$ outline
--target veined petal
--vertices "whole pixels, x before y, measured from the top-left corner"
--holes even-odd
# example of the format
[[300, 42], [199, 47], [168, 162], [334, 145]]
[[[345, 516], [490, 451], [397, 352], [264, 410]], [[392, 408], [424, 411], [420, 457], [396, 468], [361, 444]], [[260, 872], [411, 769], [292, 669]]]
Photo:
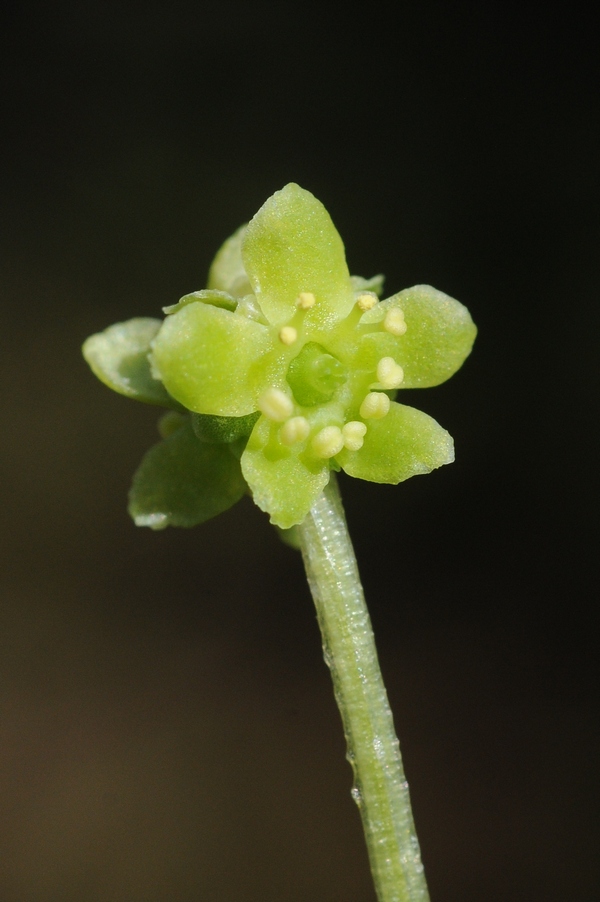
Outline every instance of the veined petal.
[[152, 363], [169, 392], [188, 409], [200, 413], [228, 416], [242, 416], [257, 410], [256, 401], [263, 387], [264, 372], [256, 363], [273, 347], [269, 329], [259, 323], [221, 308], [199, 302], [187, 305], [177, 312], [167, 317], [153, 343]]
[[269, 514], [272, 522], [284, 530], [302, 522], [313, 504], [330, 478], [330, 469], [327, 461], [311, 461], [309, 467], [294, 450], [272, 441], [272, 431], [279, 427], [261, 416], [253, 431], [241, 459], [242, 472], [252, 492], [254, 502], [263, 510]]
[[249, 223], [242, 247], [242, 258], [254, 292], [267, 319], [274, 325], [279, 325], [289, 320], [294, 313], [298, 296], [302, 293], [312, 293], [316, 300], [314, 307], [307, 312], [307, 319], [321, 327], [347, 315], [352, 306], [354, 299], [342, 241], [325, 208], [311, 193], [292, 183], [272, 195]]
[[407, 388], [435, 386], [445, 381], [459, 369], [471, 350], [477, 331], [467, 308], [456, 300], [430, 286], [419, 285], [402, 291], [377, 305], [362, 317], [361, 324], [384, 322], [386, 315], [392, 308], [400, 308], [404, 314], [406, 329], [403, 335], [394, 335], [384, 329], [364, 336], [357, 357], [357, 363], [362, 366], [390, 355], [405, 370], [402, 386]]
[[362, 448], [357, 451], [344, 450], [336, 457], [344, 471], [352, 476], [379, 483], [396, 484], [412, 476], [426, 473], [454, 460], [454, 449], [452, 437], [432, 418], [419, 410], [392, 402], [388, 413], [383, 418], [369, 421]]
[[87, 339], [82, 348], [83, 355], [95, 375], [106, 385], [120, 394], [150, 404], [181, 409], [179, 404], [170, 396], [161, 381], [153, 377], [148, 359], [151, 343], [161, 326], [161, 321], [153, 318], [135, 318], [125, 322], [114, 324], [101, 333], [94, 334]]

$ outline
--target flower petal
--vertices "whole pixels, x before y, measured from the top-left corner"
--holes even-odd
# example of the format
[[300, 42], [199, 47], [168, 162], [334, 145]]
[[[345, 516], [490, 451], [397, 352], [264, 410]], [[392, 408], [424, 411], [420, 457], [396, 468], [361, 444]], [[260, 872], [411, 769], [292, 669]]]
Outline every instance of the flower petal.
[[161, 321], [153, 318], [135, 318], [126, 322], [114, 324], [101, 333], [94, 334], [85, 341], [82, 348], [83, 355], [95, 375], [107, 386], [120, 394], [150, 404], [181, 409], [180, 405], [170, 396], [161, 381], [152, 375], [148, 356], [151, 344], [161, 326]]
[[191, 303], [200, 302], [207, 303], [233, 312], [237, 306], [237, 300], [231, 295], [226, 292], [214, 289], [206, 289], [204, 290], [196, 291], [182, 297], [177, 304], [167, 306], [162, 308], [165, 314], [171, 315]]
[[137, 525], [160, 529], [169, 525], [191, 527], [207, 520], [228, 509], [242, 497], [246, 490], [239, 463], [226, 446], [203, 444], [195, 437], [189, 418], [184, 425], [174, 431], [167, 439], [152, 447], [145, 455], [134, 477], [129, 496], [129, 512]]
[[369, 421], [362, 448], [358, 451], [343, 450], [336, 458], [345, 472], [352, 476], [379, 483], [396, 484], [412, 476], [427, 473], [436, 468], [454, 460], [454, 449], [452, 437], [435, 420], [419, 410], [392, 402], [388, 414], [381, 419]]
[[273, 325], [281, 325], [292, 317], [299, 294], [309, 292], [315, 295], [317, 303], [306, 315], [315, 324], [326, 325], [348, 314], [354, 299], [342, 241], [325, 208], [312, 194], [292, 182], [268, 199], [249, 224], [242, 248], [244, 265], [255, 294], [265, 315]]
[[271, 522], [285, 530], [302, 522], [313, 504], [329, 480], [330, 468], [326, 461], [304, 461], [294, 449], [288, 448], [275, 440], [275, 431], [280, 427], [261, 417], [254, 429], [241, 459], [242, 472], [252, 492], [254, 501], [259, 507], [270, 515]]
[[241, 297], [251, 292], [251, 288], [242, 262], [241, 248], [247, 226], [243, 225], [231, 236], [226, 240], [217, 253], [210, 268], [208, 283], [208, 288], [222, 291], [237, 297]]
[[400, 292], [377, 305], [362, 317], [361, 324], [382, 322], [390, 309], [398, 307], [403, 311], [406, 324], [406, 332], [398, 337], [384, 330], [365, 335], [356, 361], [361, 365], [371, 364], [382, 357], [391, 356], [404, 370], [403, 388], [430, 387], [442, 383], [459, 369], [471, 350], [477, 330], [466, 307], [454, 299], [430, 286], [418, 285]]
[[196, 412], [224, 416], [242, 416], [257, 410], [256, 400], [263, 387], [264, 373], [257, 363], [273, 346], [268, 328], [247, 318], [214, 306], [199, 302], [188, 305], [166, 318], [153, 344], [152, 362], [168, 391], [188, 409]]

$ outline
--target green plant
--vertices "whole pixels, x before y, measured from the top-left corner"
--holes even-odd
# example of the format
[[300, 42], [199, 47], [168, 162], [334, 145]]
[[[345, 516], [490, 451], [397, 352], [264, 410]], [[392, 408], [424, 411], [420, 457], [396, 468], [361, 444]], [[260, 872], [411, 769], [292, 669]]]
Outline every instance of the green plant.
[[148, 451], [133, 479], [128, 508], [136, 523], [158, 529], [171, 525], [194, 527], [230, 507], [248, 491], [290, 543], [301, 549], [322, 632], [325, 659], [331, 670], [355, 778], [353, 793], [362, 817], [377, 894], [382, 902], [425, 900], [428, 896], [397, 739], [379, 668], [372, 632], [335, 477], [335, 470], [369, 481], [394, 484], [453, 461], [453, 441], [432, 417], [395, 401], [399, 389], [438, 385], [452, 375], [468, 356], [477, 331], [465, 306], [429, 286], [415, 286], [380, 302], [383, 277], [367, 280], [348, 275], [343, 244], [324, 206], [309, 193], [292, 183], [268, 199], [253, 219], [224, 243], [211, 266], [207, 289], [191, 293], [166, 310], [164, 321], [143, 318], [117, 324], [85, 341], [83, 353], [94, 372], [105, 384], [123, 395], [171, 409], [159, 421], [162, 441]]

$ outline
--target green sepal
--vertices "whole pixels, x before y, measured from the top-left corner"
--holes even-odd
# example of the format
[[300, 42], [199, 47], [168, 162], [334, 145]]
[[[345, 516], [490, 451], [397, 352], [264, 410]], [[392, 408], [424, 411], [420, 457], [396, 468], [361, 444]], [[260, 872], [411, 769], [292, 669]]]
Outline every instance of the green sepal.
[[288, 529], [282, 529], [279, 527], [275, 527], [282, 542], [289, 547], [295, 550], [301, 550], [301, 544], [297, 527], [294, 526]]
[[129, 495], [129, 512], [137, 525], [160, 529], [170, 526], [191, 527], [206, 521], [234, 505], [245, 494], [246, 486], [241, 473], [239, 461], [229, 453], [227, 446], [203, 444], [195, 437], [190, 420], [165, 440], [154, 446], [147, 452], [134, 476]]
[[225, 241], [217, 253], [210, 268], [208, 280], [208, 288], [223, 291], [239, 299], [252, 291], [243, 263], [241, 249], [247, 226], [243, 224], [236, 232]]
[[346, 263], [343, 243], [324, 206], [309, 192], [292, 183], [270, 197], [250, 222], [241, 247], [244, 266], [261, 308], [271, 324], [279, 325], [288, 321], [295, 313], [298, 296], [305, 292], [314, 293], [317, 303], [306, 313], [306, 321], [324, 327], [346, 316], [354, 304], [354, 295]]
[[242, 438], [249, 436], [260, 415], [259, 411], [240, 417], [226, 417], [195, 413], [191, 414], [192, 425], [196, 436], [202, 442], [213, 444], [230, 444]]
[[195, 303], [186, 306], [165, 320], [153, 343], [152, 362], [169, 392], [188, 409], [195, 412], [223, 416], [242, 416], [256, 411], [258, 397], [269, 374], [259, 366], [260, 358], [272, 349], [272, 338], [268, 328], [248, 318], [217, 307], [200, 303]]
[[162, 324], [160, 320], [152, 318], [135, 318], [128, 321], [114, 324], [102, 332], [94, 334], [85, 341], [82, 347], [83, 356], [98, 379], [111, 389], [127, 397], [154, 405], [168, 407], [178, 410], [182, 409], [175, 399], [171, 397], [160, 380], [153, 377], [148, 357], [152, 341], [158, 332]]
[[254, 502], [264, 511], [270, 515], [271, 522], [284, 530], [302, 522], [330, 478], [330, 470], [328, 462], [308, 458], [278, 442], [276, 436], [279, 426], [261, 417], [254, 428], [241, 459], [242, 472], [251, 490]]
[[174, 411], [167, 411], [159, 420], [157, 426], [161, 438], [166, 439], [170, 437], [173, 433], [184, 426], [188, 422], [190, 414], [186, 413], [181, 413]]
[[454, 447], [452, 437], [431, 417], [419, 410], [392, 401], [388, 415], [380, 419], [369, 421], [362, 448], [358, 451], [343, 450], [337, 456], [337, 460], [348, 475], [373, 482], [396, 484], [415, 475], [425, 474], [454, 460]]
[[161, 308], [165, 314], [170, 315], [176, 312], [191, 303], [200, 302], [232, 311], [236, 310], [237, 304], [237, 300], [228, 293], [223, 291], [204, 289], [187, 294], [180, 299], [177, 304]]
[[380, 357], [391, 356], [404, 370], [403, 388], [431, 387], [446, 381], [460, 368], [471, 350], [477, 331], [467, 308], [456, 300], [430, 286], [419, 285], [405, 290], [378, 304], [362, 316], [361, 325], [372, 324], [382, 322], [388, 310], [394, 307], [402, 308], [407, 328], [404, 335], [395, 336], [383, 330], [369, 333], [363, 337], [355, 360], [356, 364], [367, 369], [375, 367]]

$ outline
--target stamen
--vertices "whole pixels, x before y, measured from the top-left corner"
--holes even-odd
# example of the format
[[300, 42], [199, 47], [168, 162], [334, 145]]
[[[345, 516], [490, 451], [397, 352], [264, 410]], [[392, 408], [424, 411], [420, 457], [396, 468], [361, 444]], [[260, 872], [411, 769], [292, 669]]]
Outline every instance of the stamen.
[[388, 396], [381, 392], [370, 392], [365, 397], [360, 408], [360, 414], [363, 419], [379, 419], [384, 417], [389, 411], [391, 402]]
[[282, 343], [289, 346], [293, 344], [297, 340], [298, 334], [296, 329], [292, 326], [285, 326], [280, 330], [279, 334], [279, 338]]
[[317, 456], [326, 459], [332, 458], [341, 451], [344, 446], [344, 441], [341, 429], [336, 426], [329, 426], [320, 430], [313, 438], [311, 444], [313, 450]]
[[289, 396], [279, 389], [271, 387], [262, 394], [258, 401], [258, 408], [267, 418], [275, 422], [284, 422], [290, 417], [293, 412], [293, 402]]
[[377, 366], [377, 379], [384, 389], [394, 389], [399, 387], [404, 378], [404, 372], [401, 366], [396, 363], [392, 357], [381, 358]]
[[311, 292], [300, 292], [297, 303], [298, 308], [303, 310], [307, 310], [314, 306], [316, 302], [315, 295]]
[[386, 312], [383, 322], [383, 326], [384, 330], [394, 335], [399, 336], [403, 335], [407, 331], [407, 327], [402, 309], [397, 307], [393, 307]]
[[363, 445], [365, 435], [367, 431], [367, 425], [359, 421], [351, 421], [342, 426], [342, 434], [345, 448], [351, 451], [358, 451]]
[[378, 300], [375, 294], [365, 294], [360, 295], [356, 302], [359, 309], [364, 312], [373, 308], [378, 302]]
[[296, 416], [289, 419], [285, 422], [280, 431], [280, 439], [283, 444], [290, 446], [303, 441], [308, 437], [310, 430], [310, 425], [308, 420], [302, 416]]

